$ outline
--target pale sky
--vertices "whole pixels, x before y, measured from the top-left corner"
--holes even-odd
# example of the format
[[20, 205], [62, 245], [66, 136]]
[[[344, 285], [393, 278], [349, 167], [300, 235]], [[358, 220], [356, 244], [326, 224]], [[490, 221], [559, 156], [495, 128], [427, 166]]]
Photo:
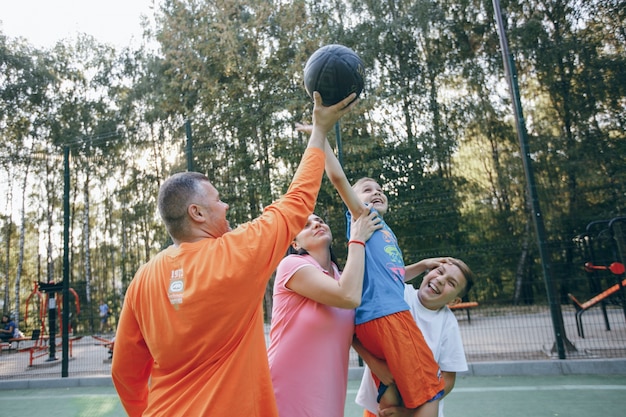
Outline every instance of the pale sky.
[[65, 39], [74, 39], [78, 33], [86, 33], [93, 36], [100, 42], [111, 44], [119, 48], [140, 42], [142, 34], [140, 17], [142, 14], [151, 17], [153, 13], [153, 3], [159, 4], [157, 0], [0, 0], [0, 28], [2, 33], [10, 38], [21, 37], [26, 38], [30, 44], [36, 47], [52, 47], [57, 41]]

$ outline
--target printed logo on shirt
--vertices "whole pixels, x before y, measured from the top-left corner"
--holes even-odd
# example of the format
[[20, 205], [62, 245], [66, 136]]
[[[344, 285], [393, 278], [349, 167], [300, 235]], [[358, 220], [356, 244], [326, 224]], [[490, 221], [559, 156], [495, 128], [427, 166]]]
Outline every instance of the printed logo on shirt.
[[382, 236], [384, 241], [388, 243], [394, 243], [394, 245], [397, 241], [395, 237], [386, 224], [384, 224], [384, 228], [380, 230]]
[[171, 304], [176, 307], [183, 302], [184, 285], [183, 276], [183, 269], [172, 270], [171, 274], [170, 283], [168, 291], [168, 296]]
[[405, 268], [402, 266], [397, 265], [392, 263], [387, 263], [387, 267], [392, 273], [394, 282], [395, 281], [399, 281], [404, 285]]
[[396, 245], [389, 245], [384, 248], [385, 253], [388, 255], [392, 262], [396, 264], [403, 264], [403, 260], [401, 254]]

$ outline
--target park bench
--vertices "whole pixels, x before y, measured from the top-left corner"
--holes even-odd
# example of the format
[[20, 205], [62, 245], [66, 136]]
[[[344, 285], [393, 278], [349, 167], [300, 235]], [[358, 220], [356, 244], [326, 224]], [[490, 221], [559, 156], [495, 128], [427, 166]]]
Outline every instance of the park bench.
[[[32, 331], [31, 337], [25, 337], [27, 336], [21, 337], [8, 339], [8, 342], [2, 342], [2, 347], [1, 345], [2, 350], [11, 350], [15, 349], [16, 351], [20, 351], [20, 344], [24, 342], [35, 341], [39, 339], [40, 334], [40, 330], [37, 329]], [[13, 348], [13, 344], [15, 344], [15, 348]]]
[[470, 310], [473, 308], [478, 306], [480, 304], [477, 302], [471, 302], [467, 301], [469, 302], [463, 302], [453, 305], [447, 306], [452, 310], [458, 310], [460, 311], [465, 310], [467, 314], [468, 323], [469, 322], [471, 322]]

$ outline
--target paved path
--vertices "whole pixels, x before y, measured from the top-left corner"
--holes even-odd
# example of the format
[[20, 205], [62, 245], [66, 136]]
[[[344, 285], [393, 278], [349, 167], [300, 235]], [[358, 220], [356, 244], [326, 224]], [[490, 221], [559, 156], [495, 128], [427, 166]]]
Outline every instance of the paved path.
[[[453, 392], [445, 400], [445, 408], [447, 416], [480, 417], [555, 417], [623, 417], [626, 406], [626, 375], [603, 376], [599, 375], [550, 375], [546, 376], [486, 377], [468, 376], [460, 377]], [[78, 386], [67, 388], [0, 389], [0, 416], [90, 417], [122, 417], [126, 415], [108, 378], [84, 379], [83, 384], [90, 384], [94, 386]], [[360, 381], [350, 379], [347, 391], [348, 395], [344, 417], [362, 417], [362, 410], [353, 402]]]
[[[626, 375], [605, 377], [606, 376], [552, 376], [482, 377], [469, 376], [458, 378], [454, 390], [445, 399], [444, 411], [446, 416], [483, 417], [624, 417], [626, 407]], [[350, 381], [346, 406], [345, 417], [362, 417], [362, 410], [354, 404], [358, 381]]]

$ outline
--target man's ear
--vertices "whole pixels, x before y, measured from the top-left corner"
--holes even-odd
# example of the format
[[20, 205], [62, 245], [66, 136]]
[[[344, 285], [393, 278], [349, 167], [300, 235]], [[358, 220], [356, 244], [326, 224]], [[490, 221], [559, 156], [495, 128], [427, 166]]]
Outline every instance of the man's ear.
[[205, 217], [203, 211], [204, 210], [202, 207], [195, 204], [190, 204], [187, 209], [188, 214], [192, 220], [193, 221], [197, 222], [201, 222], [205, 220]]
[[462, 298], [460, 297], [456, 297], [447, 304], [449, 306], [453, 306], [462, 302]]

